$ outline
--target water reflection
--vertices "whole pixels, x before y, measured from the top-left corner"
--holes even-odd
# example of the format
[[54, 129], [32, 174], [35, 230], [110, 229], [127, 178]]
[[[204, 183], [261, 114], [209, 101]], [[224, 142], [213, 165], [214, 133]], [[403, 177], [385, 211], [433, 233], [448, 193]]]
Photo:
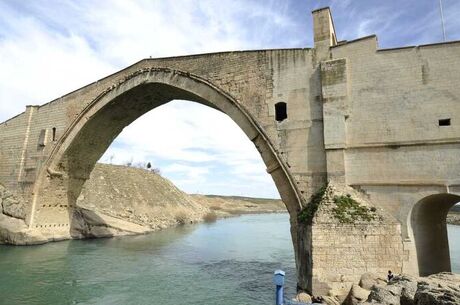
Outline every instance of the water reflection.
[[62, 242], [33, 247], [0, 247], [0, 295], [4, 304], [180, 304], [184, 302], [206, 304], [265, 304], [273, 302], [273, 291], [271, 277], [274, 269], [283, 268], [289, 273], [288, 289], [292, 294], [295, 287], [295, 274], [293, 253], [289, 232], [288, 214], [267, 215], [251, 215], [219, 221], [208, 225], [185, 226], [145, 236]]

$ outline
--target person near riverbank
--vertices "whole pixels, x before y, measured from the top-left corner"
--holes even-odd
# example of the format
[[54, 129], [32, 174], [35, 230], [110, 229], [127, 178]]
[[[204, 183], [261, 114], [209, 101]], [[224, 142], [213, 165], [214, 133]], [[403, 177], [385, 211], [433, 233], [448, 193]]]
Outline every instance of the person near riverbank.
[[388, 273], [387, 278], [389, 283], [393, 278], [395, 276], [393, 275], [391, 270], [389, 270]]

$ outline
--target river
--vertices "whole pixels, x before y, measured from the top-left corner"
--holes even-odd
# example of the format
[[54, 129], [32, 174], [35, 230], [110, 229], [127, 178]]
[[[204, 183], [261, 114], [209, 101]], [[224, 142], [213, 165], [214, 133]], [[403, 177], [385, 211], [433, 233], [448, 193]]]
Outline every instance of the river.
[[[295, 271], [292, 245], [290, 239], [288, 214], [266, 214], [261, 215], [249, 215], [221, 220], [211, 224], [190, 225], [166, 230], [149, 235], [104, 239], [66, 241], [31, 247], [0, 246], [0, 304], [32, 304], [55, 305], [75, 304], [122, 305], [161, 304], [240, 305], [273, 304], [272, 272], [279, 267], [285, 270], [287, 278], [287, 296], [295, 293]], [[456, 271], [460, 272], [460, 227], [449, 226], [449, 234], [457, 239], [452, 248]]]

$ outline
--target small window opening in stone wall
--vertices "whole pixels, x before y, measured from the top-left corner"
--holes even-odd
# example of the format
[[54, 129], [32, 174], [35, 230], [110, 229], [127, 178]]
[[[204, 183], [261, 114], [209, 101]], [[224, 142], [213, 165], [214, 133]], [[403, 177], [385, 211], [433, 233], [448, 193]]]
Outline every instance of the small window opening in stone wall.
[[40, 147], [44, 147], [46, 144], [46, 130], [44, 129], [43, 128], [40, 132], [38, 142], [38, 146]]
[[439, 122], [439, 126], [450, 126], [451, 124], [451, 119], [449, 118], [445, 119], [439, 119], [438, 124]]
[[56, 129], [54, 126], [52, 129], [52, 141], [56, 141]]
[[284, 102], [279, 102], [275, 104], [275, 117], [276, 121], [280, 122], [286, 119], [287, 117], [287, 104]]

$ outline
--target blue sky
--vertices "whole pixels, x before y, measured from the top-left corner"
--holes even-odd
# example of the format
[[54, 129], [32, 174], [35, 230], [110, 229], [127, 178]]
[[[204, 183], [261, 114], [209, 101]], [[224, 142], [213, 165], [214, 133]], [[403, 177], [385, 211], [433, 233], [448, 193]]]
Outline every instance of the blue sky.
[[[312, 47], [311, 11], [320, 7], [331, 6], [338, 38], [349, 40], [377, 33], [380, 48], [387, 48], [441, 42], [442, 36], [438, 0], [320, 0], [316, 1], [222, 0], [144, 0], [134, 1], [116, 0], [40, 1], [0, 0], [0, 122], [21, 112], [27, 104], [42, 104], [125, 67], [143, 58], [191, 54], [231, 50], [306, 47]], [[189, 102], [177, 101], [160, 107], [146, 114], [123, 131], [103, 157], [101, 161], [122, 164], [128, 162], [139, 163], [150, 162], [183, 190], [190, 192], [268, 197], [278, 197], [278, 193], [255, 148], [239, 129], [228, 117], [210, 108]], [[443, 0], [447, 40], [460, 40], [460, 0]]]

